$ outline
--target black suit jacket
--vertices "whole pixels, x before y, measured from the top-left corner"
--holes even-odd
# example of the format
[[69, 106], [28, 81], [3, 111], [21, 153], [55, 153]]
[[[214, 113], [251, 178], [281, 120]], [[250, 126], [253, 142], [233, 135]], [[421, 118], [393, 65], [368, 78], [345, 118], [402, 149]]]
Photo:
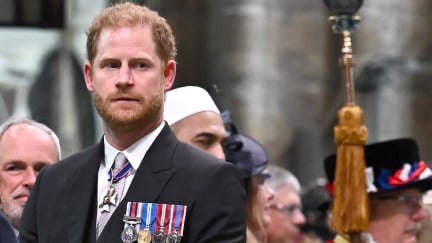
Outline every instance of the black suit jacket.
[[7, 218], [1, 213], [0, 214], [0, 243], [13, 243], [18, 242], [14, 231]]
[[[130, 201], [163, 203], [187, 205], [184, 233], [181, 243], [218, 242], [245, 242], [246, 208], [244, 185], [237, 168], [227, 162], [219, 160], [189, 145], [178, 141], [166, 123], [164, 128], [149, 149], [136, 173], [132, 182], [124, 198], [112, 215], [104, 229], [98, 241], [102, 243], [121, 242], [120, 236], [124, 225], [122, 220], [126, 210], [126, 204]], [[102, 142], [61, 161], [41, 171], [25, 208], [21, 222], [20, 237], [20, 242], [63, 243], [73, 243], [96, 242], [95, 230], [97, 203], [97, 175], [100, 162], [104, 156]]]

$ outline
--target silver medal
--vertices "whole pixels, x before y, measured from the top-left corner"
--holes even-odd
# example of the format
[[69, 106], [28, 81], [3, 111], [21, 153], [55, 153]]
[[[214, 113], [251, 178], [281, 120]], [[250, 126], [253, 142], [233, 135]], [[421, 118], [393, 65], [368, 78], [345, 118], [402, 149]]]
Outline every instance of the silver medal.
[[124, 228], [121, 234], [121, 238], [124, 243], [132, 243], [136, 241], [138, 237], [137, 231], [136, 230], [134, 226], [128, 225], [128, 226]]
[[152, 242], [157, 243], [165, 243], [166, 237], [164, 233], [162, 232], [164, 231], [159, 231], [153, 235]]
[[168, 234], [167, 239], [167, 243], [178, 243], [180, 242], [180, 238], [182, 238], [176, 233], [178, 232], [175, 232]]

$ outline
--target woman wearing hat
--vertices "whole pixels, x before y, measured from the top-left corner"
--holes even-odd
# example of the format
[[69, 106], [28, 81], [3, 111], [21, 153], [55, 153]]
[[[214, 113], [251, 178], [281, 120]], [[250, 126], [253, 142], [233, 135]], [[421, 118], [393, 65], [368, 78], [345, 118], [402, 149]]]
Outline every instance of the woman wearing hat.
[[247, 196], [247, 230], [246, 243], [266, 243], [266, 235], [265, 226], [269, 223], [270, 219], [267, 210], [269, 207], [269, 201], [273, 198], [274, 192], [266, 183], [266, 181], [270, 176], [267, 172], [267, 167], [269, 163], [267, 151], [265, 149], [260, 143], [251, 137], [244, 134], [240, 134], [232, 123], [229, 123], [230, 130], [230, 134], [225, 145], [225, 150], [226, 160], [236, 165], [240, 170], [245, 181]]

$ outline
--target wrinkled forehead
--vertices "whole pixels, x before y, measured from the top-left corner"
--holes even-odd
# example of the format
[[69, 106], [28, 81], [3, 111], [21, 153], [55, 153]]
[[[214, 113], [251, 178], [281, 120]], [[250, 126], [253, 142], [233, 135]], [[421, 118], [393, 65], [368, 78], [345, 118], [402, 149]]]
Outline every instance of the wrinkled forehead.
[[0, 142], [0, 158], [7, 157], [13, 155], [20, 155], [26, 158], [49, 157], [54, 157], [57, 161], [58, 157], [56, 144], [52, 137], [48, 132], [37, 126], [29, 124], [16, 124], [9, 127], [2, 135]]
[[30, 137], [38, 137], [49, 136], [49, 134], [41, 128], [31, 124], [24, 123], [20, 123], [18, 124], [14, 124], [6, 128], [3, 132], [1, 138], [1, 140], [13, 138], [14, 140], [18, 140], [23, 139], [25, 140]]

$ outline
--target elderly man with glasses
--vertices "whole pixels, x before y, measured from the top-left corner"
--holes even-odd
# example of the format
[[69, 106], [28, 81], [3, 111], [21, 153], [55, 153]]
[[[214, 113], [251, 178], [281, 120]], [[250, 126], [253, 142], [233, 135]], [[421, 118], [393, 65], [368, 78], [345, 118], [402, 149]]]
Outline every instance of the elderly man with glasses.
[[302, 212], [302, 206], [300, 194], [300, 190], [301, 188], [297, 178], [290, 172], [281, 167], [274, 165], [268, 167], [268, 171], [271, 176], [268, 180], [268, 184], [274, 191], [274, 197], [269, 206], [268, 213], [271, 219], [266, 228], [267, 236], [267, 243], [284, 243], [297, 242], [300, 236], [300, 226], [305, 223], [305, 218]]
[[[420, 160], [416, 143], [413, 139], [403, 138], [376, 143], [365, 146], [365, 152], [367, 187], [369, 197], [370, 209], [370, 220], [368, 232], [362, 233], [363, 242], [393, 243], [406, 243], [417, 242], [417, 234], [420, 228], [422, 220], [426, 217], [426, 213], [422, 206], [422, 197], [424, 192], [432, 188], [432, 173], [425, 162]], [[336, 156], [333, 155], [326, 158], [324, 162], [327, 176], [331, 183], [334, 179], [336, 164]], [[338, 235], [335, 240], [337, 242], [350, 242], [346, 236]]]

